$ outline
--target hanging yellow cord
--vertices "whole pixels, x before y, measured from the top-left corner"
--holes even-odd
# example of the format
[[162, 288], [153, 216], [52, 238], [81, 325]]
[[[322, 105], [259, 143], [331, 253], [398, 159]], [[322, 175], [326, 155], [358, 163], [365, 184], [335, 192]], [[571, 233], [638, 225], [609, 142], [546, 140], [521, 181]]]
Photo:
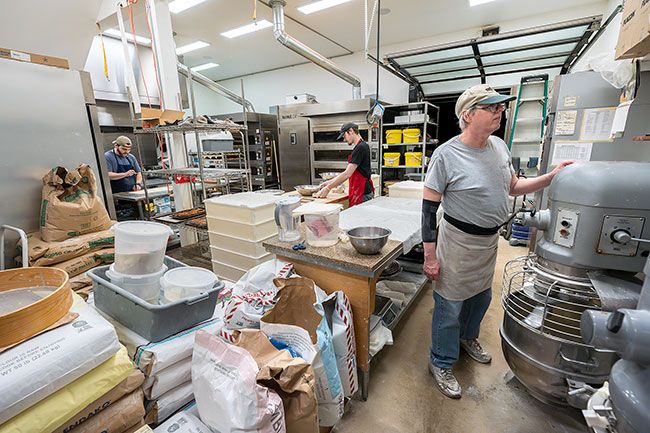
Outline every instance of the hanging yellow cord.
[[257, 18], [257, 0], [253, 0], [253, 14], [252, 18], [253, 22], [256, 22]]
[[102, 49], [104, 74], [108, 82], [109, 81], [110, 81], [108, 68], [106, 52], [104, 44], [102, 32], [101, 27], [99, 23], [96, 23], [97, 27], [98, 27], [100, 40]]

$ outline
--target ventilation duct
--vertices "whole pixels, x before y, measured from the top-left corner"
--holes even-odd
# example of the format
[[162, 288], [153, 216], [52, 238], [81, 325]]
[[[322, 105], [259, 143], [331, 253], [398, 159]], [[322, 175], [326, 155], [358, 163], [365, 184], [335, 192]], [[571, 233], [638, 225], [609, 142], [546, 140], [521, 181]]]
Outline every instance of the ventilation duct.
[[284, 12], [285, 0], [272, 0], [269, 2], [273, 12], [273, 30], [275, 38], [283, 45], [300, 55], [337, 76], [353, 86], [353, 99], [361, 99], [361, 83], [359, 78], [349, 73], [327, 58], [286, 33], [285, 29]]
[[[196, 82], [206, 87], [211, 90], [221, 94], [240, 105], [245, 105], [247, 111], [252, 112], [256, 112], [251, 102], [245, 99], [223, 86], [219, 84], [199, 73], [191, 70], [191, 78]], [[180, 63], [177, 63], [178, 72], [187, 78], [189, 78], [190, 74], [188, 67]]]

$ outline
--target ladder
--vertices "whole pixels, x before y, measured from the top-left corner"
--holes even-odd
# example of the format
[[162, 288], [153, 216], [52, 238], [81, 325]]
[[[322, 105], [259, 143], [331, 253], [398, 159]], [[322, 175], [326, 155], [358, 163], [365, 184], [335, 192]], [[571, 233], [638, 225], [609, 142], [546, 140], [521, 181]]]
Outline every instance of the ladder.
[[[518, 157], [522, 154], [528, 154], [529, 158], [525, 166], [532, 169], [536, 167], [540, 159], [542, 139], [544, 135], [545, 121], [548, 99], [548, 86], [549, 76], [547, 74], [522, 77], [517, 96], [515, 111], [512, 121], [510, 134], [508, 142], [508, 147], [513, 155], [513, 157]], [[515, 152], [514, 147], [524, 148], [524, 146], [538, 145], [534, 152], [530, 150], [519, 152]], [[527, 109], [531, 105], [541, 105], [541, 111], [539, 115], [529, 113], [534, 109]], [[520, 114], [524, 112], [524, 117]]]

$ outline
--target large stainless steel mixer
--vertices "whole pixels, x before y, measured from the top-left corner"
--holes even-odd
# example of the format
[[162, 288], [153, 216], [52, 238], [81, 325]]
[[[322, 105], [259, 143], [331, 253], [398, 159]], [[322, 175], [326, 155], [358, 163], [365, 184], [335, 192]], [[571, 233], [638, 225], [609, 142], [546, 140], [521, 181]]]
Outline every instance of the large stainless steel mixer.
[[612, 366], [618, 358], [615, 352], [597, 349], [582, 341], [580, 327], [581, 314], [586, 310], [613, 311], [619, 308], [635, 308], [641, 285], [633, 276], [642, 270], [649, 249], [628, 238], [650, 237], [650, 164], [630, 162], [591, 162], [568, 166], [557, 175], [549, 189], [548, 209], [523, 216], [524, 225], [537, 227], [540, 231], [534, 254], [509, 262], [504, 269], [502, 303], [505, 312], [501, 331], [503, 352], [514, 374], [536, 398], [548, 403], [585, 407], [589, 397], [588, 388], [600, 386], [608, 377]]

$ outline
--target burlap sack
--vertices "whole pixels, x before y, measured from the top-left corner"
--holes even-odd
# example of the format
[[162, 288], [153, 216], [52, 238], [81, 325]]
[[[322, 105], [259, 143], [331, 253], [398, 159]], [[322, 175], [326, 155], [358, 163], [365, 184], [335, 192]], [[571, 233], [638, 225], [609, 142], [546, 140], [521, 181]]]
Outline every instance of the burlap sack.
[[61, 269], [67, 272], [70, 278], [75, 277], [99, 265], [111, 263], [114, 261], [114, 249], [111, 248], [89, 253], [79, 257], [60, 263], [58, 263], [52, 266], [53, 267]]
[[63, 167], [56, 167], [47, 173], [43, 178], [42, 199], [39, 222], [41, 237], [45, 242], [59, 241], [85, 234], [108, 229], [112, 224], [101, 198], [97, 194], [97, 185], [94, 173], [88, 165], [82, 164], [76, 170], [70, 171]]
[[[109, 248], [114, 246], [114, 234], [110, 229], [98, 232], [84, 235], [68, 239], [58, 242], [47, 242], [42, 240], [40, 236], [40, 232], [29, 233], [27, 236], [28, 240], [28, 254], [30, 266], [48, 266], [54, 264], [63, 262], [83, 255], [87, 253], [105, 248]], [[17, 242], [17, 249], [21, 249], [20, 241]]]

